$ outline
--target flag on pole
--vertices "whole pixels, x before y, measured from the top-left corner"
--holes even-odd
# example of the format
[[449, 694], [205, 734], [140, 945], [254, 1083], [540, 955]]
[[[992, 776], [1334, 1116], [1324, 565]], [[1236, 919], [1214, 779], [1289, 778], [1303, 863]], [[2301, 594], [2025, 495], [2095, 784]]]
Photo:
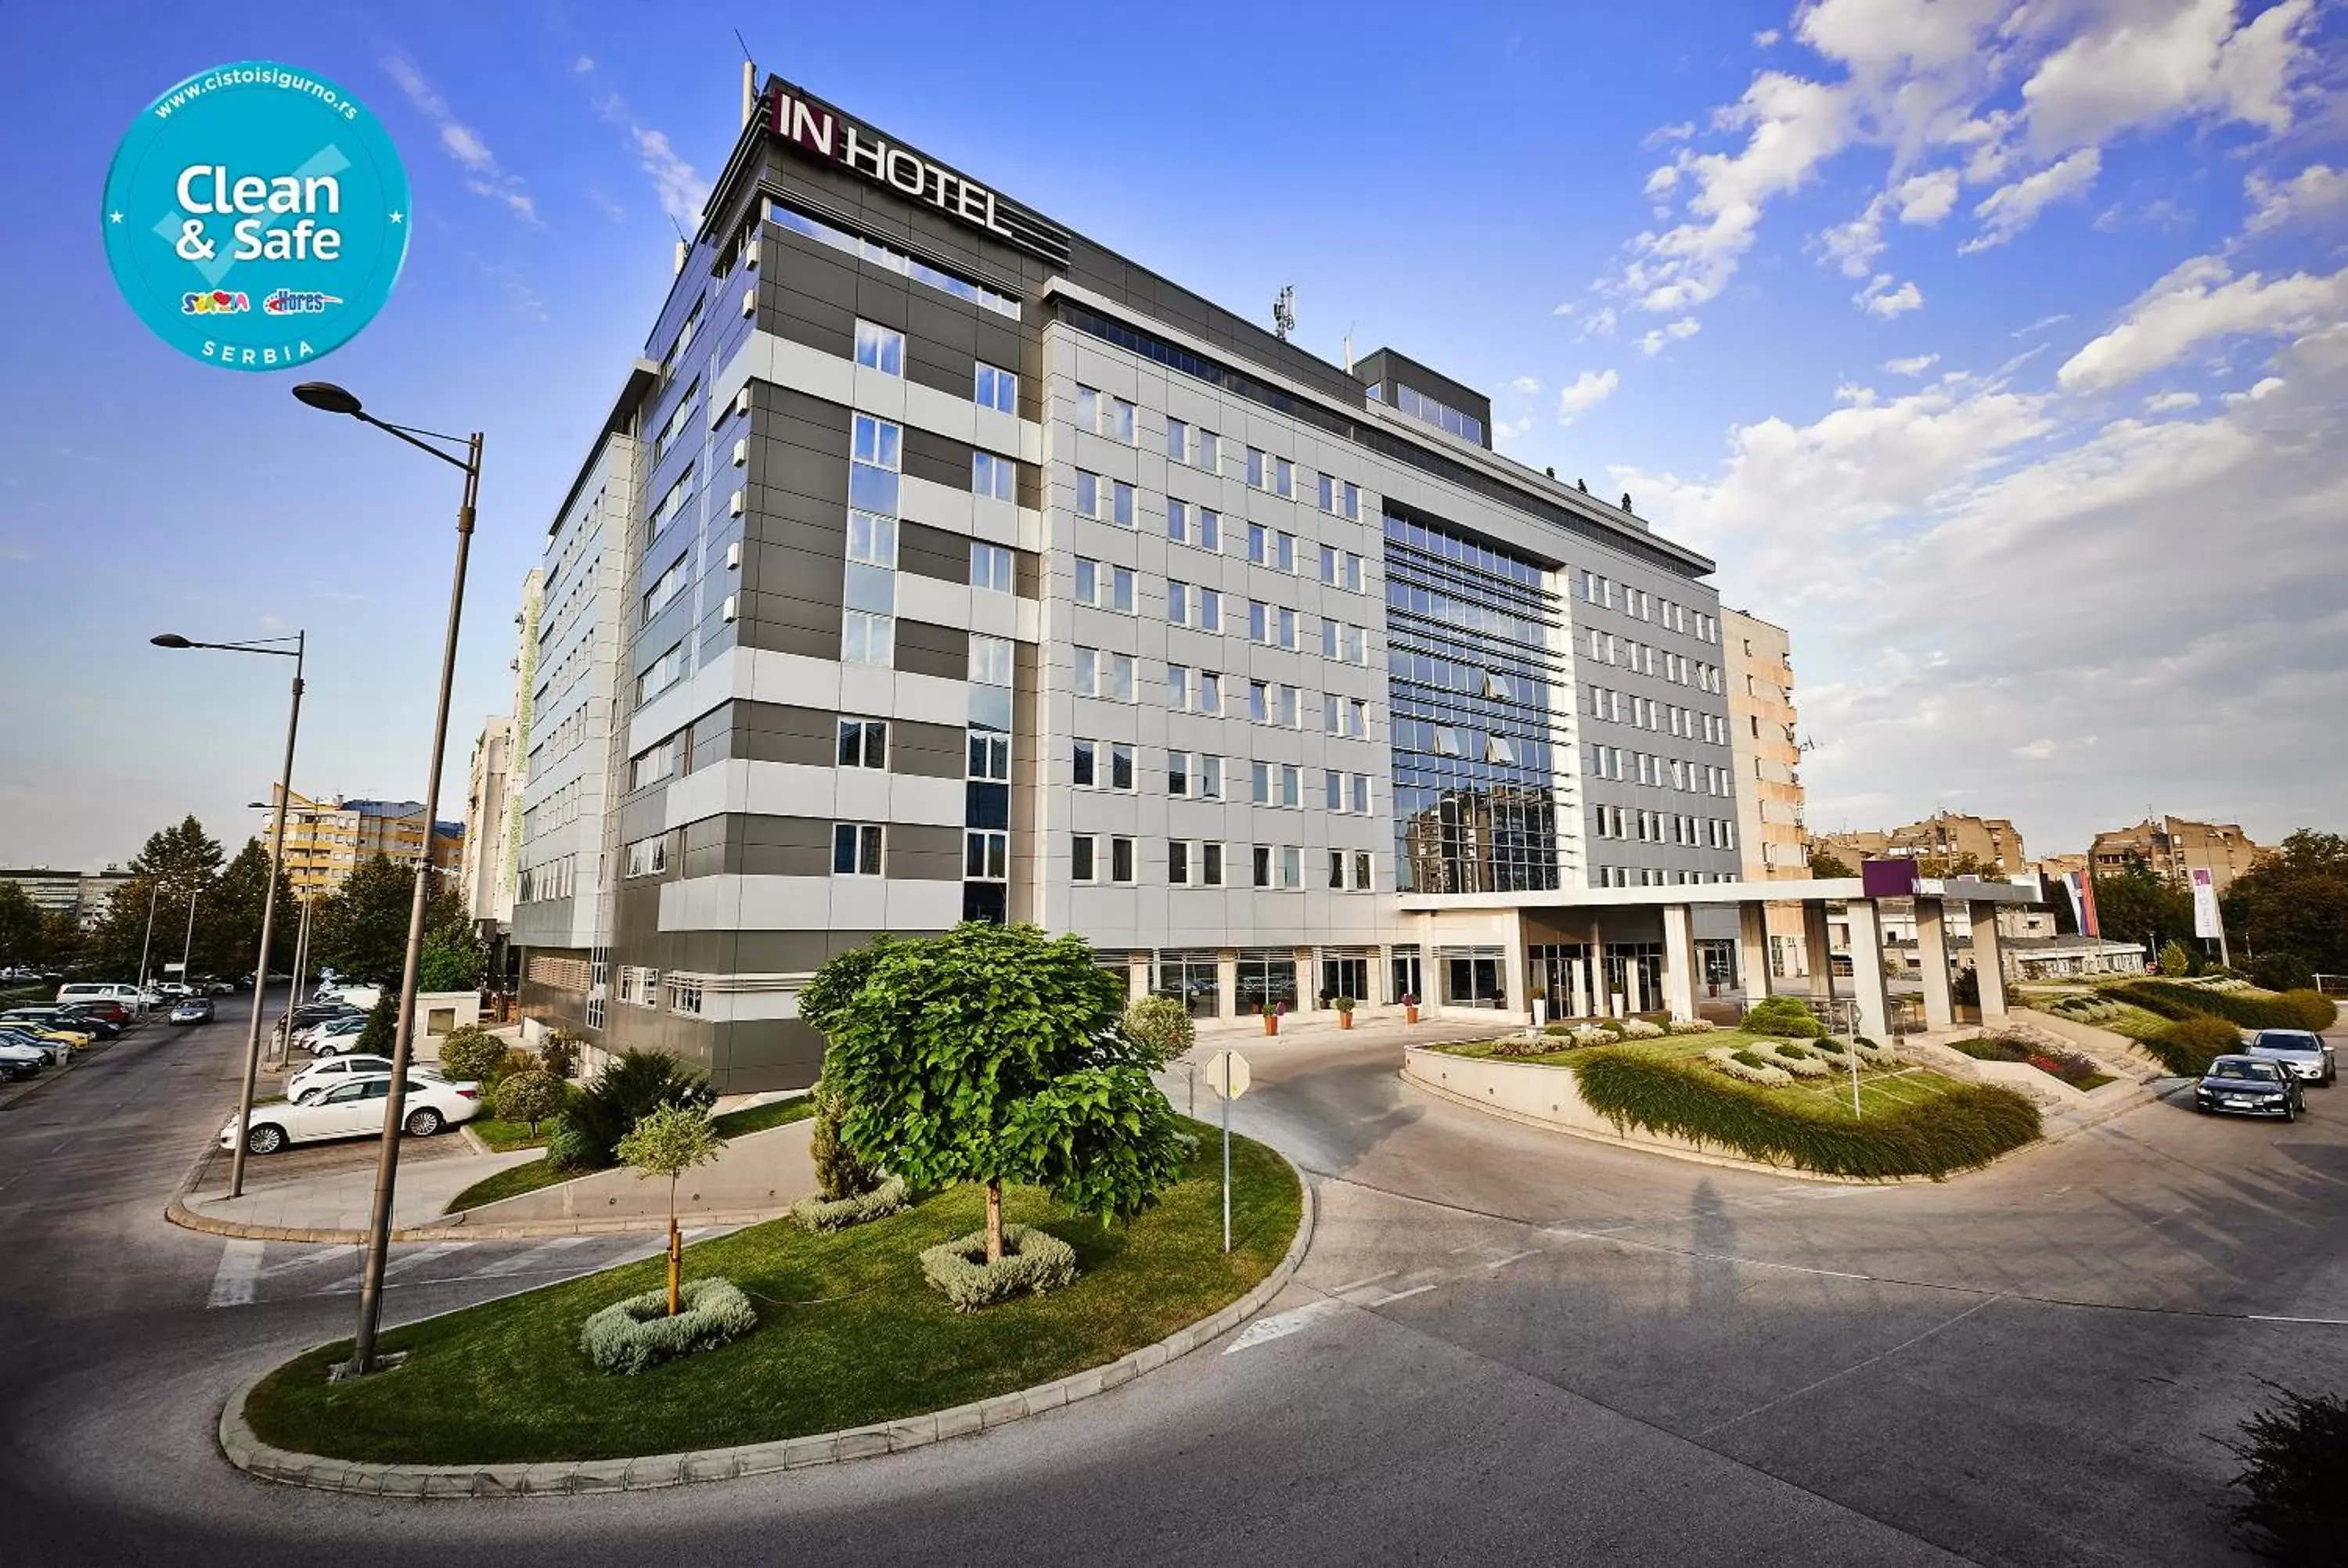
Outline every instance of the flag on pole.
[[2074, 912], [2075, 924], [2081, 936], [2100, 937], [2091, 876], [2085, 870], [2064, 873], [2063, 884]]

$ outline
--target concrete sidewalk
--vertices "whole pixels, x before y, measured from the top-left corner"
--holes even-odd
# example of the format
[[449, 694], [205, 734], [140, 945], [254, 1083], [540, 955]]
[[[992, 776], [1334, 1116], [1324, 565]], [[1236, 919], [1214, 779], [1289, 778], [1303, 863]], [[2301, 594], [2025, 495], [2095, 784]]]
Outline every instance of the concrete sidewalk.
[[[303, 1234], [279, 1238], [349, 1240], [370, 1225], [376, 1169], [372, 1161], [336, 1171], [273, 1179], [249, 1167], [245, 1193], [232, 1201], [227, 1195], [228, 1152], [215, 1149], [201, 1166], [180, 1204], [191, 1216], [213, 1223], [199, 1228], [234, 1228], [233, 1234], [283, 1232]], [[393, 1208], [396, 1231], [441, 1224], [448, 1203], [469, 1186], [489, 1175], [536, 1158], [540, 1151], [530, 1150], [402, 1162]]]

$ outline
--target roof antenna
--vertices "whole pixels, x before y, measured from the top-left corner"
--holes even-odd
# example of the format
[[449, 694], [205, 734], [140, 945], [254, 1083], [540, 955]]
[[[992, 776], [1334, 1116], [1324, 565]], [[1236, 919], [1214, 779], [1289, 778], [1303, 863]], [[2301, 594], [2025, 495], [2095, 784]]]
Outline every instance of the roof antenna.
[[1276, 297], [1272, 312], [1276, 336], [1284, 343], [1294, 329], [1296, 323], [1293, 310], [1294, 292], [1292, 285], [1284, 285]]
[[738, 29], [733, 29], [733, 34], [744, 55], [742, 80], [742, 122], [746, 128], [755, 117], [757, 100], [756, 74], [755, 62], [747, 44]]

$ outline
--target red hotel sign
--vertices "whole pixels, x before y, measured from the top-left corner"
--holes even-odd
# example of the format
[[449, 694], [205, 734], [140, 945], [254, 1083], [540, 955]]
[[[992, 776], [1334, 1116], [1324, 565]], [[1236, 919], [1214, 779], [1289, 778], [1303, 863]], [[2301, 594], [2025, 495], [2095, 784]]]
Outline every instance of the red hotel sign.
[[990, 190], [881, 137], [825, 106], [806, 99], [774, 78], [766, 95], [768, 129], [816, 157], [850, 169], [866, 178], [1063, 265], [1067, 261], [1067, 238]]

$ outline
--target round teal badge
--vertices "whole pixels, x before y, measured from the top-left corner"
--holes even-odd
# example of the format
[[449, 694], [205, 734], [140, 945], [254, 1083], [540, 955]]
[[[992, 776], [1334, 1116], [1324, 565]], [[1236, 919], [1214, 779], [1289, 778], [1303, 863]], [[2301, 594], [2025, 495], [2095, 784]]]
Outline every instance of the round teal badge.
[[338, 85], [311, 71], [266, 61], [245, 61], [198, 73], [160, 96], [126, 134], [108, 175], [102, 221], [109, 265], [133, 312], [166, 343], [200, 361], [239, 370], [271, 371], [301, 365], [341, 347], [366, 325], [386, 302], [403, 263], [410, 223], [406, 173], [382, 123]]

